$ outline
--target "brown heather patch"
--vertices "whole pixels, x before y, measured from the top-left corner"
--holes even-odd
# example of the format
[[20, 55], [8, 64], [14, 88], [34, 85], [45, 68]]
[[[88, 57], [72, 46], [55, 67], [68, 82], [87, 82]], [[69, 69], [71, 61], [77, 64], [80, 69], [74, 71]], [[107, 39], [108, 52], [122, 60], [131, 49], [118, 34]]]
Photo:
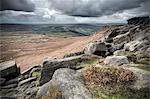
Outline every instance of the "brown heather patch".
[[135, 77], [133, 73], [134, 72], [132, 72], [128, 70], [122, 69], [124, 68], [108, 67], [93, 67], [92, 65], [92, 67], [84, 71], [83, 70], [83, 75], [85, 79], [88, 84], [92, 84], [101, 86], [105, 86], [109, 85], [114, 86], [119, 84], [120, 85], [125, 85], [123, 86], [133, 83], [135, 81]]

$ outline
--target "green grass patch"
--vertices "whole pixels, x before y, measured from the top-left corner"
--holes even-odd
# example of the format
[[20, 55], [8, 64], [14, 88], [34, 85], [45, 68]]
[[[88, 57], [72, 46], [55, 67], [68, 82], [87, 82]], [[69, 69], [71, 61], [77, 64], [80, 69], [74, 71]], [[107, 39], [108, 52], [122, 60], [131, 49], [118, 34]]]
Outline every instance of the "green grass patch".
[[131, 67], [136, 67], [140, 69], [147, 70], [145, 71], [150, 71], [150, 65], [141, 64], [137, 64], [134, 66]]
[[[149, 99], [150, 98], [149, 93], [150, 92], [149, 89], [134, 90], [129, 90], [125, 91], [123, 89], [121, 93], [118, 93], [120, 92], [113, 94], [114, 93], [110, 94], [109, 94], [106, 92], [101, 88], [97, 86], [91, 87], [88, 86], [89, 89], [93, 97], [91, 98], [96, 99]], [[122, 93], [123, 92], [125, 93]]]
[[38, 77], [39, 79], [40, 75], [40, 72], [33, 72], [32, 75], [32, 77]]

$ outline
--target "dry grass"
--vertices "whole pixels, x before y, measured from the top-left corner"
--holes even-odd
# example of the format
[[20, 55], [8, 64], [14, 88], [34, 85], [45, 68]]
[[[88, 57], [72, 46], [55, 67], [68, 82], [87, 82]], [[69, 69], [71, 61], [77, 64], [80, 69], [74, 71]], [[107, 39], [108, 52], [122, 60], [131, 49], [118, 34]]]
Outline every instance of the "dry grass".
[[117, 69], [119, 68], [105, 67], [104, 68], [98, 67], [92, 67], [87, 70], [83, 72], [83, 74], [85, 78], [86, 81], [93, 84], [105, 86], [109, 85], [124, 84], [131, 83], [135, 80], [135, 76], [134, 76], [133, 72], [129, 71], [130, 70], [126, 70], [122, 68]]
[[40, 98], [42, 99], [67, 99], [63, 94], [63, 93], [54, 87], [51, 87], [49, 90], [48, 94], [46, 95], [48, 96], [44, 96]]
[[95, 67], [93, 66], [88, 69], [82, 72], [85, 79], [86, 85], [88, 89], [89, 89], [93, 96], [93, 99], [112, 99], [110, 98], [119, 99], [113, 97], [120, 97], [120, 99], [124, 99], [123, 97], [125, 96], [132, 95], [132, 92], [128, 91], [129, 90], [130, 90], [128, 86], [132, 84], [136, 79], [136, 78], [132, 72], [128, 70], [122, 69], [124, 68], [110, 67]]

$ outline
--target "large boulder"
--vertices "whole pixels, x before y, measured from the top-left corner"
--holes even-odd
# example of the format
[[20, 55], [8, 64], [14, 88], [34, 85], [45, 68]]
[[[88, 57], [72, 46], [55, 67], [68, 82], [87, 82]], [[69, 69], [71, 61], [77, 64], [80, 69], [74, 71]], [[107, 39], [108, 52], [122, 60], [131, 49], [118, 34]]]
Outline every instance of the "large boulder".
[[93, 43], [89, 43], [86, 47], [84, 53], [88, 55], [94, 54], [95, 55], [101, 56], [105, 56], [107, 50], [106, 45], [105, 43], [99, 42], [95, 42]]
[[58, 93], [57, 91], [61, 92], [63, 96], [67, 99], [91, 99], [91, 95], [90, 93], [84, 85], [83, 79], [81, 73], [78, 72], [74, 70], [68, 69], [60, 69], [56, 70], [52, 78], [52, 80], [42, 86], [39, 90], [37, 94], [38, 99], [40, 97], [45, 97], [46, 99], [46, 96], [53, 97], [54, 97], [55, 94]]
[[128, 64], [129, 62], [127, 57], [125, 56], [109, 56], [105, 58], [104, 63], [105, 65], [116, 66], [123, 65], [124, 64]]
[[8, 61], [0, 63], [0, 73], [1, 77], [6, 79], [7, 80], [17, 77], [20, 73], [20, 70], [17, 66], [15, 62], [16, 61]]
[[46, 83], [51, 80], [52, 77], [55, 71], [56, 70], [62, 68], [66, 68], [79, 69], [75, 66], [82, 60], [80, 60], [81, 56], [74, 56], [76, 57], [72, 57], [61, 59], [57, 59], [46, 61], [44, 61], [41, 69], [40, 84], [41, 85], [45, 84]]
[[135, 83], [130, 87], [135, 89], [138, 90], [147, 88], [150, 89], [150, 72], [145, 70], [139, 69], [135, 67], [128, 67], [127, 69], [133, 72], [136, 77], [136, 79]]

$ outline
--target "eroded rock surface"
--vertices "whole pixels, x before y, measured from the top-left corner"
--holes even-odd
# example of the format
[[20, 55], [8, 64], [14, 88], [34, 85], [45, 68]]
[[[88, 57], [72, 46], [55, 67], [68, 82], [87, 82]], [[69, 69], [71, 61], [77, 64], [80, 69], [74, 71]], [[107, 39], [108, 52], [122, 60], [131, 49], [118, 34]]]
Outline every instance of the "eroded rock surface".
[[56, 70], [52, 78], [52, 80], [45, 84], [40, 88], [38, 92], [37, 97], [47, 96], [49, 96], [47, 95], [51, 93], [47, 93], [54, 88], [62, 92], [63, 96], [67, 98], [68, 99], [92, 99], [91, 96], [91, 95], [84, 85], [82, 75], [78, 72], [74, 70], [68, 69], [59, 69], [57, 70]]
[[7, 62], [0, 63], [0, 75], [3, 79], [4, 78], [8, 80], [12, 78], [17, 77], [20, 73], [20, 71], [18, 67], [17, 66], [15, 61], [5, 61]]
[[117, 66], [125, 64], [128, 64], [129, 62], [127, 57], [125, 56], [110, 56], [106, 57], [106, 59], [104, 60], [104, 64], [107, 65], [113, 66]]
[[61, 59], [56, 59], [43, 62], [43, 65], [41, 70], [40, 85], [42, 85], [46, 83], [51, 80], [52, 77], [55, 71], [56, 70], [62, 68], [68, 68], [77, 69], [77, 65], [80, 61], [81, 56], [74, 56], [76, 57], [72, 57]]
[[101, 42], [96, 42], [92, 43], [89, 43], [85, 49], [84, 53], [85, 51], [85, 54], [90, 55], [95, 54], [93, 55], [105, 56], [106, 54], [107, 49], [106, 48], [106, 44]]

